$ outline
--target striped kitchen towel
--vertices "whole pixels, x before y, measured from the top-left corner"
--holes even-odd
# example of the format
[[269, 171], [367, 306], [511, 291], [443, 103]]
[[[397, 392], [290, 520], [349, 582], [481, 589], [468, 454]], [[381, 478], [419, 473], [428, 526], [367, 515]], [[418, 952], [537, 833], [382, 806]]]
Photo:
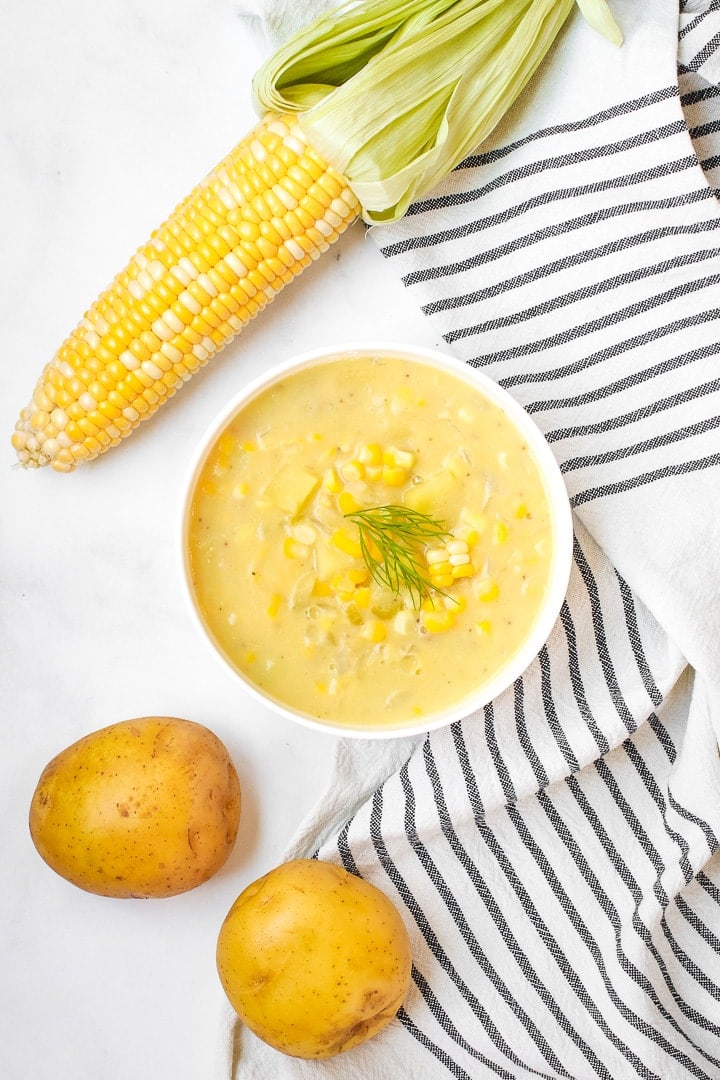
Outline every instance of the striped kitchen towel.
[[547, 645], [509, 691], [475, 715], [427, 737], [381, 744], [341, 742], [330, 788], [288, 848], [288, 856], [319, 854], [375, 882], [398, 903], [412, 936], [413, 986], [396, 1022], [366, 1045], [325, 1063], [300, 1062], [272, 1052], [227, 1016], [219, 1074], [225, 1080], [392, 1080], [564, 1078], [568, 1080], [679, 1080], [720, 1078], [720, 468], [720, 1], [610, 0], [626, 41], [617, 51], [575, 16], [535, 81], [494, 137], [396, 225], [370, 234], [453, 353], [501, 383], [534, 416], [560, 462], [574, 512], [574, 567], [566, 600]]

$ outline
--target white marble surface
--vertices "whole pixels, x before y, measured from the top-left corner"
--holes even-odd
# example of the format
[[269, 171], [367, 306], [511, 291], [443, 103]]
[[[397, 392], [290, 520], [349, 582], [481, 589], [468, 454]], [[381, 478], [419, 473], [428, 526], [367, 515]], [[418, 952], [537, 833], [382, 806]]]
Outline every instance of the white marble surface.
[[[26, 0], [5, 7], [0, 45], [0, 180], [4, 216], [0, 320], [3, 330], [0, 403], [2, 744], [0, 787], [3, 833], [0, 1074], [4, 1079], [211, 1080], [222, 997], [214, 966], [215, 939], [226, 911], [243, 886], [278, 861], [299, 820], [319, 796], [330, 768], [335, 739], [282, 721], [252, 702], [197, 638], [183, 607], [177, 572], [178, 514], [183, 481], [194, 445], [226, 400], [252, 376], [296, 352], [353, 338], [439, 344], [359, 226], [285, 292], [221, 356], [121, 447], [71, 475], [19, 470], [9, 440], [18, 410], [26, 403], [43, 363], [136, 246], [254, 121], [248, 87], [264, 45], [239, 18], [232, 0], [65, 0]], [[96, 897], [74, 888], [48, 869], [33, 849], [27, 827], [28, 806], [40, 772], [53, 755], [83, 734], [112, 722], [145, 714], [175, 714], [207, 724], [227, 743], [244, 787], [244, 812], [238, 844], [226, 868], [213, 881], [184, 896], [162, 901], [119, 901]]]

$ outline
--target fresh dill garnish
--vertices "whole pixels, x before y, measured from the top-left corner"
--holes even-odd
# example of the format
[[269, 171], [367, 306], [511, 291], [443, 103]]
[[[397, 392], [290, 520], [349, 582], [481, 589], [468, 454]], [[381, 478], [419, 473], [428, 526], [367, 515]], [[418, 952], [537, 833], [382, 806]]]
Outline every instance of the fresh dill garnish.
[[415, 608], [420, 608], [423, 599], [433, 592], [443, 595], [447, 595], [430, 581], [420, 546], [431, 541], [445, 539], [451, 535], [442, 522], [430, 516], [401, 505], [385, 505], [353, 512], [343, 515], [357, 525], [362, 556], [371, 575], [376, 582], [398, 595], [404, 590], [408, 593]]

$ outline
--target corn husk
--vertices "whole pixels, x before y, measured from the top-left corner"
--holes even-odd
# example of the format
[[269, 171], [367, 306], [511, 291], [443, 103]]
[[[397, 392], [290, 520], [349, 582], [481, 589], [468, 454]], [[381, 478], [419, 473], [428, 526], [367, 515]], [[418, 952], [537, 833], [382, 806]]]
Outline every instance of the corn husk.
[[623, 39], [622, 34], [613, 17], [605, 0], [577, 0], [578, 6], [583, 16], [590, 26], [616, 46], [621, 46]]
[[[259, 70], [252, 84], [258, 110], [296, 111], [305, 133], [320, 154], [345, 176], [362, 205], [364, 220], [372, 225], [392, 222], [403, 216], [412, 202], [428, 192], [489, 135], [521, 93], [556, 40], [576, 0], [352, 0], [317, 19], [286, 42]], [[594, 27], [617, 43], [622, 39], [604, 0], [577, 0]]]

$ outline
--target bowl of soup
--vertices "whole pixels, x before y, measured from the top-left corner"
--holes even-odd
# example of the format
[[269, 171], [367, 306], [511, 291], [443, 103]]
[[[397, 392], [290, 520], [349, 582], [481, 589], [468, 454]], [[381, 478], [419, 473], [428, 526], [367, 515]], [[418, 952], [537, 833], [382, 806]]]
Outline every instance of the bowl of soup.
[[566, 592], [572, 557], [572, 523], [567, 493], [557, 463], [535, 423], [505, 390], [473, 368], [437, 350], [376, 343], [339, 346], [294, 357], [251, 383], [224, 408], [201, 441], [192, 461], [182, 509], [182, 579], [192, 621], [225, 668], [251, 695], [285, 717], [336, 734], [369, 738], [397, 737], [438, 728], [473, 713], [508, 688], [532, 661], [552, 631]]

